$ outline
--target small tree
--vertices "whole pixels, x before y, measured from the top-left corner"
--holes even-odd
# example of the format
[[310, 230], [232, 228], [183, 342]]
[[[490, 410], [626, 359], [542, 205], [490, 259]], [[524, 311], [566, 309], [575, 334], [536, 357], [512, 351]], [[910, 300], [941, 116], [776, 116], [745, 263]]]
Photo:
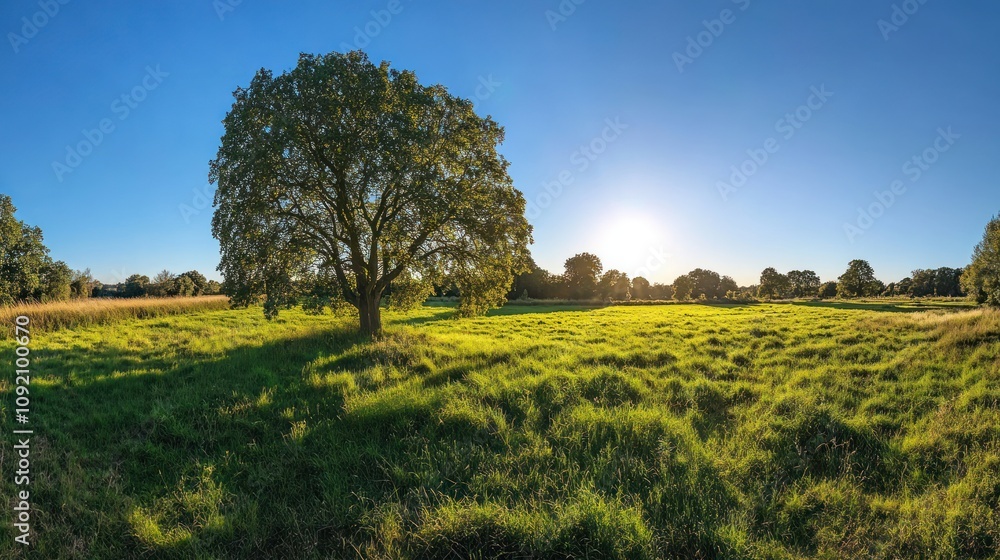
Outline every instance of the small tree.
[[819, 298], [826, 299], [831, 299], [837, 297], [837, 290], [838, 286], [837, 282], [832, 281], [822, 284], [820, 287], [817, 294]]
[[631, 294], [633, 299], [640, 300], [645, 300], [650, 299], [650, 290], [651, 286], [648, 280], [643, 277], [637, 277], [632, 280]]
[[760, 283], [758, 289], [758, 297], [765, 299], [780, 299], [788, 296], [790, 291], [790, 284], [789, 277], [780, 273], [774, 268], [768, 268], [761, 272]]
[[655, 283], [650, 288], [650, 298], [654, 300], [664, 301], [672, 299], [674, 295], [674, 290], [673, 286], [659, 283]]
[[676, 301], [686, 301], [691, 299], [693, 290], [695, 286], [694, 282], [688, 275], [684, 275], [677, 278], [672, 285], [673, 289], [673, 296]]
[[147, 295], [150, 282], [148, 276], [136, 274], [126, 279], [124, 287], [124, 297], [129, 298], [143, 297]]
[[597, 256], [590, 253], [580, 253], [566, 260], [564, 265], [565, 271], [564, 276], [569, 298], [584, 300], [593, 299], [598, 296], [599, 282], [603, 268], [601, 261]]
[[196, 291], [196, 286], [193, 280], [188, 275], [180, 275], [175, 282], [175, 291], [178, 296], [186, 297], [195, 295]]
[[162, 297], [176, 295], [176, 283], [174, 275], [168, 270], [165, 269], [155, 275], [147, 289], [149, 295], [157, 297]]
[[29, 226], [15, 217], [16, 210], [10, 197], [5, 195], [0, 195], [0, 305], [36, 298], [43, 281], [43, 271], [51, 262], [48, 250], [43, 243], [42, 231], [38, 228]]
[[725, 292], [721, 290], [721, 278], [719, 274], [714, 271], [698, 268], [685, 275], [692, 281], [692, 286], [691, 297], [697, 299], [718, 299], [725, 295]]
[[72, 289], [71, 285], [73, 278], [73, 271], [67, 266], [65, 262], [58, 261], [46, 263], [41, 272], [41, 283], [35, 295], [35, 299], [43, 302], [62, 301], [70, 299], [72, 294]]
[[884, 290], [884, 285], [876, 279], [874, 271], [871, 265], [866, 260], [853, 260], [849, 265], [848, 270], [839, 278], [838, 285], [838, 296], [846, 298], [867, 297], [878, 295]]
[[204, 294], [208, 283], [206, 277], [196, 270], [192, 270], [182, 274], [177, 278], [184, 277], [189, 278], [194, 286], [194, 288], [191, 295], [199, 296]]
[[723, 276], [720, 281], [719, 290], [720, 297], [724, 296], [728, 299], [731, 292], [739, 292], [739, 286], [733, 278], [729, 276]]
[[71, 298], [76, 299], [83, 299], [90, 298], [92, 294], [95, 285], [95, 281], [89, 269], [84, 269], [86, 270], [73, 272], [70, 285], [71, 291]]
[[788, 273], [789, 288], [792, 296], [798, 298], [815, 296], [822, 283], [819, 276], [813, 271], [809, 270], [803, 271], [792, 271]]
[[1000, 217], [994, 217], [987, 225], [982, 239], [974, 251], [972, 264], [964, 272], [961, 279], [962, 285], [966, 292], [974, 297], [978, 303], [984, 303], [994, 306], [1000, 306]]
[[608, 270], [601, 278], [598, 289], [599, 294], [602, 299], [607, 300], [625, 301], [628, 297], [630, 288], [630, 282], [627, 275], [617, 270]]

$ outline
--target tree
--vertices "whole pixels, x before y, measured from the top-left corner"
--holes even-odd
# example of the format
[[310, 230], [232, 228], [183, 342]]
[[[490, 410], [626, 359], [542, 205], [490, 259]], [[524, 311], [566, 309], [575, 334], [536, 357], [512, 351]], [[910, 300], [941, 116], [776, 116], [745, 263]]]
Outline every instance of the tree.
[[935, 291], [935, 281], [936, 271], [932, 270], [919, 269], [913, 271], [911, 276], [912, 280], [909, 293], [915, 297], [924, 297], [934, 295]]
[[34, 298], [42, 283], [42, 272], [51, 261], [48, 250], [43, 243], [42, 231], [36, 227], [31, 227], [16, 219], [15, 214], [16, 210], [9, 196], [0, 195], [0, 306]]
[[694, 283], [689, 275], [684, 275], [675, 279], [675, 280], [672, 286], [674, 299], [678, 301], [685, 301], [691, 299], [694, 287]]
[[791, 296], [798, 298], [807, 297], [814, 297], [822, 284], [821, 280], [815, 272], [810, 270], [803, 271], [792, 271], [787, 274]]
[[964, 297], [965, 293], [961, 284], [961, 278], [964, 272], [964, 269], [956, 269], [947, 267], [943, 267], [935, 270], [934, 294], [940, 297]]
[[324, 282], [358, 311], [362, 334], [381, 333], [380, 302], [391, 282], [405, 273], [428, 283], [446, 277], [460, 289], [459, 315], [474, 315], [502, 304], [516, 274], [524, 270], [532, 231], [524, 216], [526, 203], [508, 175], [508, 163], [497, 151], [505, 132], [494, 120], [476, 115], [471, 101], [452, 96], [442, 85], [422, 86], [412, 72], [391, 69], [387, 62], [375, 66], [363, 52], [302, 55], [295, 69], [278, 76], [261, 69], [248, 87], [236, 90], [234, 105], [224, 121], [225, 133], [216, 159], [211, 164], [210, 181], [217, 184], [212, 234], [220, 241], [224, 288], [236, 306], [246, 306], [263, 298], [268, 318], [294, 302], [298, 287]]
[[188, 275], [181, 275], [176, 279], [174, 293], [179, 296], [186, 297], [195, 295], [196, 286], [193, 280]]
[[619, 301], [623, 301], [630, 298], [630, 282], [627, 275], [617, 270], [608, 270], [601, 278], [598, 289], [601, 298], [605, 300], [609, 299]]
[[515, 277], [512, 290], [508, 295], [508, 299], [515, 299], [520, 298], [526, 291], [529, 298], [540, 299], [544, 299], [556, 297], [553, 291], [553, 282], [552, 275], [547, 271], [538, 266], [533, 259], [529, 256], [527, 260], [527, 270]]
[[43, 267], [41, 273], [41, 281], [39, 286], [34, 295], [34, 299], [43, 302], [64, 301], [70, 299], [72, 293], [72, 289], [71, 285], [73, 277], [73, 272], [66, 263], [61, 261], [53, 262], [49, 261]]
[[908, 277], [896, 283], [895, 289], [894, 291], [896, 296], [910, 296], [912, 287], [912, 279]]
[[91, 297], [93, 291], [96, 283], [89, 268], [82, 271], [73, 271], [70, 284], [71, 292], [71, 298], [76, 299], [85, 299]]
[[761, 272], [760, 283], [758, 289], [758, 297], [766, 299], [781, 299], [787, 297], [790, 291], [790, 281], [788, 276], [780, 273], [774, 268], [768, 268]]
[[165, 269], [155, 275], [147, 289], [149, 295], [156, 297], [164, 297], [177, 295], [176, 277], [168, 270]]
[[1000, 306], [1000, 217], [994, 217], [987, 225], [982, 239], [975, 248], [971, 265], [966, 268], [961, 280], [964, 290], [980, 303], [984, 303], [994, 306]]
[[824, 299], [829, 299], [836, 298], [838, 294], [838, 283], [833, 281], [823, 283], [820, 287], [817, 294], [819, 298]]
[[738, 283], [734, 279], [729, 276], [723, 276], [720, 281], [719, 288], [720, 297], [728, 297], [730, 292], [739, 292], [740, 290]]
[[849, 265], [848, 270], [838, 279], [838, 296], [846, 298], [865, 297], [869, 297], [877, 295], [883, 291], [884, 287], [881, 282], [876, 279], [874, 271], [871, 265], [866, 260], [853, 260]]
[[651, 287], [649, 281], [643, 277], [637, 277], [632, 280], [631, 294], [632, 299], [641, 300], [646, 300], [650, 299], [650, 289]]
[[711, 300], [718, 299], [724, 296], [725, 292], [720, 291], [721, 278], [719, 274], [713, 271], [698, 268], [688, 273], [687, 276], [690, 280], [692, 284], [691, 295], [691, 299], [699, 299], [703, 297]]
[[659, 301], [664, 301], [672, 299], [674, 296], [674, 290], [673, 286], [659, 283], [655, 283], [650, 289], [650, 298]]
[[192, 270], [179, 275], [178, 280], [182, 277], [188, 277], [192, 282], [194, 289], [190, 295], [199, 296], [204, 294], [208, 282], [205, 276], [195, 270]]
[[127, 278], [124, 287], [124, 297], [129, 298], [142, 297], [147, 295], [148, 289], [150, 282], [148, 276], [136, 274]]
[[565, 271], [564, 275], [569, 297], [573, 299], [584, 300], [594, 299], [598, 294], [598, 280], [603, 269], [603, 265], [598, 257], [590, 253], [580, 253], [566, 260], [564, 265]]

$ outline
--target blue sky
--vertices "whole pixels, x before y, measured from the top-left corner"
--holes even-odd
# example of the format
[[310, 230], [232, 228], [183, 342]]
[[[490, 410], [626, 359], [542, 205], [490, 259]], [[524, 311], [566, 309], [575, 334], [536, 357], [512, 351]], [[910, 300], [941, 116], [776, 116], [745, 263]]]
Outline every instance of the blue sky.
[[505, 153], [516, 184], [532, 205], [536, 261], [555, 272], [575, 252], [595, 251], [608, 267], [666, 282], [696, 267], [711, 268], [749, 285], [764, 267], [816, 270], [824, 279], [836, 279], [851, 258], [867, 258], [884, 281], [898, 280], [915, 268], [966, 265], [988, 219], [999, 210], [1000, 95], [1000, 6], [992, 2], [858, 0], [801, 2], [752, 0], [674, 1], [547, 0], [524, 2], [386, 0], [360, 1], [189, 0], [174, 2], [7, 0], [0, 6], [2, 119], [0, 191], [13, 197], [20, 219], [42, 227], [53, 257], [110, 282], [133, 273], [198, 269], [217, 279], [218, 246], [210, 233], [211, 209], [204, 206], [208, 161], [214, 157], [233, 90], [263, 67], [279, 71], [293, 67], [300, 52], [321, 53], [362, 45], [372, 58], [415, 71], [424, 83], [442, 83], [506, 127]]

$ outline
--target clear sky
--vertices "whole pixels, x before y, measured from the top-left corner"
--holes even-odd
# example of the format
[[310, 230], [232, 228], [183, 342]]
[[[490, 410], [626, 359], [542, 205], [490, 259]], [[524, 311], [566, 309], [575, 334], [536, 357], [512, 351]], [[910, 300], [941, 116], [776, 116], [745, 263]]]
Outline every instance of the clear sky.
[[698, 266], [754, 284], [763, 268], [816, 270], [825, 280], [837, 278], [852, 258], [869, 259], [881, 280], [898, 280], [915, 268], [966, 265], [988, 219], [1000, 209], [1000, 33], [1000, 4], [985, 1], [907, 0], [733, 0], [333, 1], [217, 0], [150, 1], [6, 0], [0, 5], [1, 79], [0, 191], [13, 197], [20, 219], [42, 227], [53, 256], [110, 283], [130, 274], [198, 269], [217, 279], [218, 246], [210, 233], [211, 210], [201, 198], [233, 92], [263, 67], [278, 71], [293, 67], [300, 52], [323, 53], [361, 45], [370, 55], [468, 98], [506, 127], [505, 153], [516, 184], [529, 200], [536, 261], [554, 272], [575, 252], [594, 251], [607, 267], [665, 282]]

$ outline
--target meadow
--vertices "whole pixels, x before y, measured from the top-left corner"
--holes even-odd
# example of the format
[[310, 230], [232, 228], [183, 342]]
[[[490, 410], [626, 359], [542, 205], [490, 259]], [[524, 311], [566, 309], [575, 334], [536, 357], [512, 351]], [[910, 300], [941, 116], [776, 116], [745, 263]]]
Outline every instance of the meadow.
[[[10, 507], [0, 510], [0, 556], [58, 558], [624, 558], [993, 558], [1000, 543], [1000, 312], [952, 305], [818, 302], [790, 304], [589, 307], [510, 306], [479, 319], [453, 320], [448, 305], [386, 315], [387, 336], [373, 342], [357, 338], [352, 318], [288, 312], [268, 323], [260, 310], [208, 310], [38, 332], [32, 343], [34, 549], [28, 554], [12, 549]], [[3, 402], [0, 430], [11, 433], [11, 367], [0, 379]], [[13, 492], [9, 454], [3, 461], [2, 495]], [[13, 360], [13, 341], [0, 340], [3, 364]]]

